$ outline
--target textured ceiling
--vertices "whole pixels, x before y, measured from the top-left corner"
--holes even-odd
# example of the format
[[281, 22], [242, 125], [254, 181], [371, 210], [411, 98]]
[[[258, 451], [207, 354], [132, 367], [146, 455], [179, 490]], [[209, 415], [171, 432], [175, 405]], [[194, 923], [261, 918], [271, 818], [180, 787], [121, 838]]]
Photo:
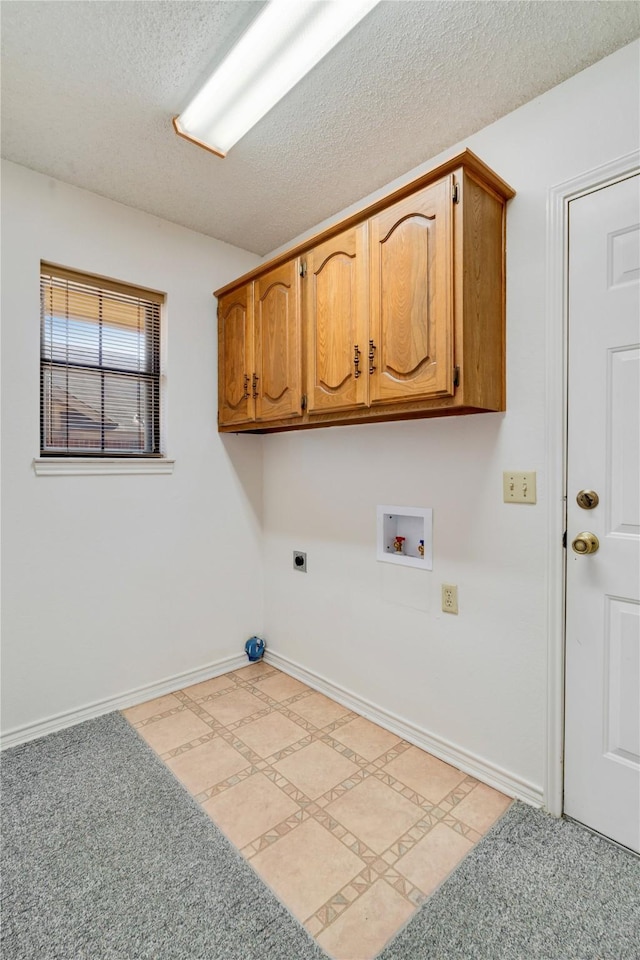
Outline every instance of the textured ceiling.
[[383, 2], [222, 160], [175, 136], [171, 123], [197, 85], [260, 9], [261, 3], [160, 0], [83, 0], [76, 2], [5, 0], [2, 4], [2, 155], [17, 163], [263, 255], [636, 38], [640, 32], [640, 5], [634, 2], [572, 0], [536, 2], [440, 2], [436, 0]]

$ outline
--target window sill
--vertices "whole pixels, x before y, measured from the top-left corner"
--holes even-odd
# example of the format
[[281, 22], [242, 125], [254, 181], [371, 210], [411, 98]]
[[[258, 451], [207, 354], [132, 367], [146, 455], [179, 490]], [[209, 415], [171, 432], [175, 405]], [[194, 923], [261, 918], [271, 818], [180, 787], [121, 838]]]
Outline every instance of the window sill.
[[33, 459], [33, 467], [37, 476], [70, 476], [93, 475], [134, 475], [138, 474], [159, 475], [173, 474], [175, 460], [160, 458], [117, 458], [48, 457]]

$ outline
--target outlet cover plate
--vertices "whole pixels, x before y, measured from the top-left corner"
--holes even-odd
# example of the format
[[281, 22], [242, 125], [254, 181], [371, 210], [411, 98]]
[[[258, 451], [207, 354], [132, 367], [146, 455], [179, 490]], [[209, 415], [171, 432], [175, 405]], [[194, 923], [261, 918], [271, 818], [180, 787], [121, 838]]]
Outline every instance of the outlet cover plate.
[[307, 557], [306, 552], [297, 551], [293, 551], [293, 569], [297, 571], [307, 573]]
[[503, 474], [503, 498], [505, 503], [521, 503], [536, 504], [536, 471], [530, 471], [520, 472], [512, 471], [505, 471]]
[[458, 614], [458, 590], [457, 585], [446, 584], [442, 584], [441, 588], [442, 592], [442, 612], [453, 614]]

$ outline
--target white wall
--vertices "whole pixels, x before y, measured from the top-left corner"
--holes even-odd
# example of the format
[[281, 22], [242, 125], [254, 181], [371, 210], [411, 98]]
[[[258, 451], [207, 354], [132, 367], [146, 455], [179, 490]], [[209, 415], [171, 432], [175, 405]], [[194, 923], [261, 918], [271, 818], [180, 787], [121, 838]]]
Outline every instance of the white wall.
[[[241, 651], [245, 639], [263, 627], [261, 555], [262, 465], [260, 441], [219, 437], [216, 430], [216, 358], [214, 289], [258, 263], [254, 255], [12, 164], [3, 162], [2, 256], [3, 460], [3, 731], [19, 727], [197, 668]], [[39, 265], [41, 259], [166, 292], [166, 416], [167, 454], [177, 460], [173, 476], [35, 477], [31, 460], [39, 454]]]
[[[447, 742], [457, 746], [542, 791], [546, 748], [547, 465], [545, 459], [545, 318], [546, 206], [549, 187], [638, 148], [638, 43], [634, 43], [487, 128], [446, 154], [468, 145], [518, 191], [508, 208], [507, 247], [508, 412], [401, 423], [354, 426], [269, 436], [264, 439], [266, 636], [273, 650]], [[428, 506], [434, 509], [434, 561], [432, 573], [375, 562], [376, 504]], [[535, 507], [502, 504], [502, 470], [537, 470], [539, 500]], [[440, 613], [440, 585], [445, 582], [459, 585], [459, 617]], [[292, 571], [291, 550], [308, 551], [308, 574]], [[433, 160], [373, 196], [418, 176]]]

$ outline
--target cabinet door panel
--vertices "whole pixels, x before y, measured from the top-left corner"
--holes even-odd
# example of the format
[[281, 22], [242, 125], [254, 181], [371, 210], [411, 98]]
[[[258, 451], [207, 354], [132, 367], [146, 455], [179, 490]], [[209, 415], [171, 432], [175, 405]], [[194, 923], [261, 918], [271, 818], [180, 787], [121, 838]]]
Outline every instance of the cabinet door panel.
[[307, 256], [307, 272], [305, 293], [308, 371], [308, 402], [310, 412], [343, 409], [366, 405], [368, 396], [367, 355], [368, 348], [367, 225], [363, 224], [335, 237], [309, 252]]
[[251, 395], [251, 377], [253, 370], [253, 331], [252, 326], [253, 300], [253, 283], [247, 285], [220, 299], [218, 306], [219, 392], [219, 421], [221, 425], [245, 423], [254, 419], [254, 401]]
[[254, 390], [257, 420], [273, 420], [301, 415], [302, 382], [301, 378], [300, 315], [299, 280], [298, 261], [294, 260], [271, 271], [255, 282], [256, 363], [256, 382]]
[[453, 395], [453, 285], [452, 178], [448, 177], [391, 207], [371, 220], [371, 308], [373, 352], [371, 383], [371, 402], [375, 403]]

